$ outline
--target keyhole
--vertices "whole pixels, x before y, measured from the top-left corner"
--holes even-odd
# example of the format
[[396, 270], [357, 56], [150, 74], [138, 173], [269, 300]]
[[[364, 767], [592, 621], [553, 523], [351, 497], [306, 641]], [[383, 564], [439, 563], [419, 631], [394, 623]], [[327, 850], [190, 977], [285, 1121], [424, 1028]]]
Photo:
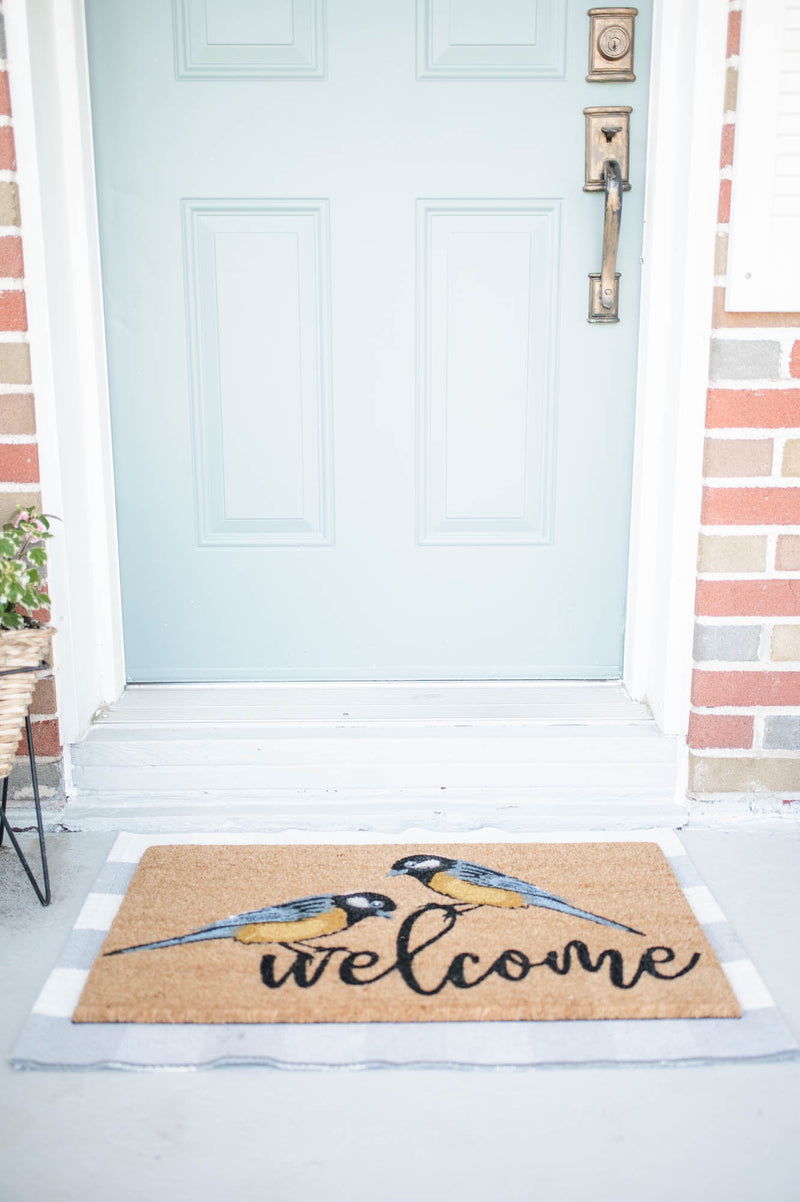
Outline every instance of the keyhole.
[[616, 133], [620, 132], [623, 126], [601, 126], [601, 131], [605, 137], [607, 143], [611, 143]]
[[619, 25], [612, 25], [603, 30], [598, 40], [598, 47], [602, 56], [611, 61], [621, 59], [628, 51], [631, 44], [631, 38], [626, 29]]

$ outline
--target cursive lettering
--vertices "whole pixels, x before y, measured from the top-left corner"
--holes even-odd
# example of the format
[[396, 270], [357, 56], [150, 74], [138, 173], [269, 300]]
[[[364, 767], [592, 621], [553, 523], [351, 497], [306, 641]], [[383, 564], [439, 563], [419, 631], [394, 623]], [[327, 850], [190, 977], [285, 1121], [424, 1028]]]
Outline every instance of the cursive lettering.
[[[311, 988], [322, 978], [335, 956], [343, 955], [338, 965], [338, 977], [345, 986], [366, 987], [396, 973], [411, 992], [424, 996], [436, 996], [449, 984], [460, 991], [476, 988], [493, 975], [513, 983], [523, 982], [534, 969], [545, 968], [560, 976], [569, 975], [575, 963], [583, 971], [596, 974], [607, 965], [609, 982], [615, 989], [630, 990], [645, 976], [662, 981], [674, 980], [692, 972], [702, 955], [695, 951], [685, 965], [671, 972], [662, 971], [662, 966], [675, 963], [676, 953], [672, 948], [660, 945], [649, 947], [639, 956], [638, 964], [627, 981], [623, 953], [615, 948], [605, 949], [593, 960], [587, 944], [579, 940], [569, 940], [561, 953], [550, 951], [540, 960], [532, 960], [521, 950], [512, 948], [504, 951], [481, 972], [481, 957], [474, 952], [460, 951], [450, 957], [447, 969], [438, 981], [430, 983], [431, 966], [423, 954], [455, 930], [460, 912], [452, 905], [430, 903], [408, 914], [397, 933], [394, 962], [369, 975], [382, 962], [379, 953], [368, 950], [352, 951], [343, 947], [297, 951], [293, 949], [295, 959], [281, 976], [276, 973], [277, 954], [265, 954], [261, 961], [261, 978], [266, 988], [279, 989], [292, 980], [301, 989]], [[425, 929], [437, 918], [441, 919], [439, 928], [429, 935]]]

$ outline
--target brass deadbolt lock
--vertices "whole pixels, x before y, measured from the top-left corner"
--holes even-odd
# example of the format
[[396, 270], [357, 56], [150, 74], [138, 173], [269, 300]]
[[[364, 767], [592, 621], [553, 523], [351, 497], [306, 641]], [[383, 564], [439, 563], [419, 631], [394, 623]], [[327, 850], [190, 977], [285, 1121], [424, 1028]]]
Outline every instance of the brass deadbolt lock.
[[623, 81], [635, 81], [633, 70], [634, 24], [638, 12], [637, 8], [593, 8], [588, 11], [590, 22], [589, 61], [589, 73], [586, 77], [588, 82]]

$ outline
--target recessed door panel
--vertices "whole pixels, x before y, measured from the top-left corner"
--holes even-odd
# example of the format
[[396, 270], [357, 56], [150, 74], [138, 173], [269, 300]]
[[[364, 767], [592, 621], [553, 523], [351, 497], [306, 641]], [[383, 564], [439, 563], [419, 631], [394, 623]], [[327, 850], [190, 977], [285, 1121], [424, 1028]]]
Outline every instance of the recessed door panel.
[[443, 545], [544, 543], [551, 541], [554, 401], [553, 360], [557, 326], [557, 287], [558, 203], [498, 202], [494, 205], [444, 201], [419, 204], [419, 249], [420, 301], [418, 358], [423, 370], [420, 385], [420, 542]]
[[[620, 676], [625, 610], [651, 3], [642, 0], [637, 17], [635, 83], [587, 83], [589, 19], [577, 0], [230, 0], [86, 0], [127, 666], [135, 681], [604, 678]], [[616, 268], [621, 274], [619, 324], [587, 324], [587, 274], [600, 267], [603, 199], [584, 192], [584, 107], [631, 106], [629, 178]]]
[[[291, 79], [323, 78], [325, 73], [324, 0], [172, 0], [173, 9], [175, 70], [178, 79], [278, 78]], [[115, 20], [112, 12], [108, 19]]]
[[184, 233], [190, 351], [190, 395], [195, 441], [195, 492], [200, 545], [266, 546], [324, 544], [330, 541], [332, 518], [330, 450], [329, 310], [327, 204], [189, 200], [184, 202]]

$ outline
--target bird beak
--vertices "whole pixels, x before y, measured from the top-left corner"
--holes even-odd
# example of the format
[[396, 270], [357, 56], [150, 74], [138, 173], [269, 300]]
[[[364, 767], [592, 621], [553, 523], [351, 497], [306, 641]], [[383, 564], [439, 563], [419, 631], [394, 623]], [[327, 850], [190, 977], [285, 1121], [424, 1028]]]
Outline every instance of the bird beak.
[[392, 868], [387, 874], [389, 877], [406, 874], [406, 869], [398, 869]]
[[376, 916], [392, 920], [394, 919], [394, 915], [392, 913], [385, 911], [381, 911], [376, 914]]

